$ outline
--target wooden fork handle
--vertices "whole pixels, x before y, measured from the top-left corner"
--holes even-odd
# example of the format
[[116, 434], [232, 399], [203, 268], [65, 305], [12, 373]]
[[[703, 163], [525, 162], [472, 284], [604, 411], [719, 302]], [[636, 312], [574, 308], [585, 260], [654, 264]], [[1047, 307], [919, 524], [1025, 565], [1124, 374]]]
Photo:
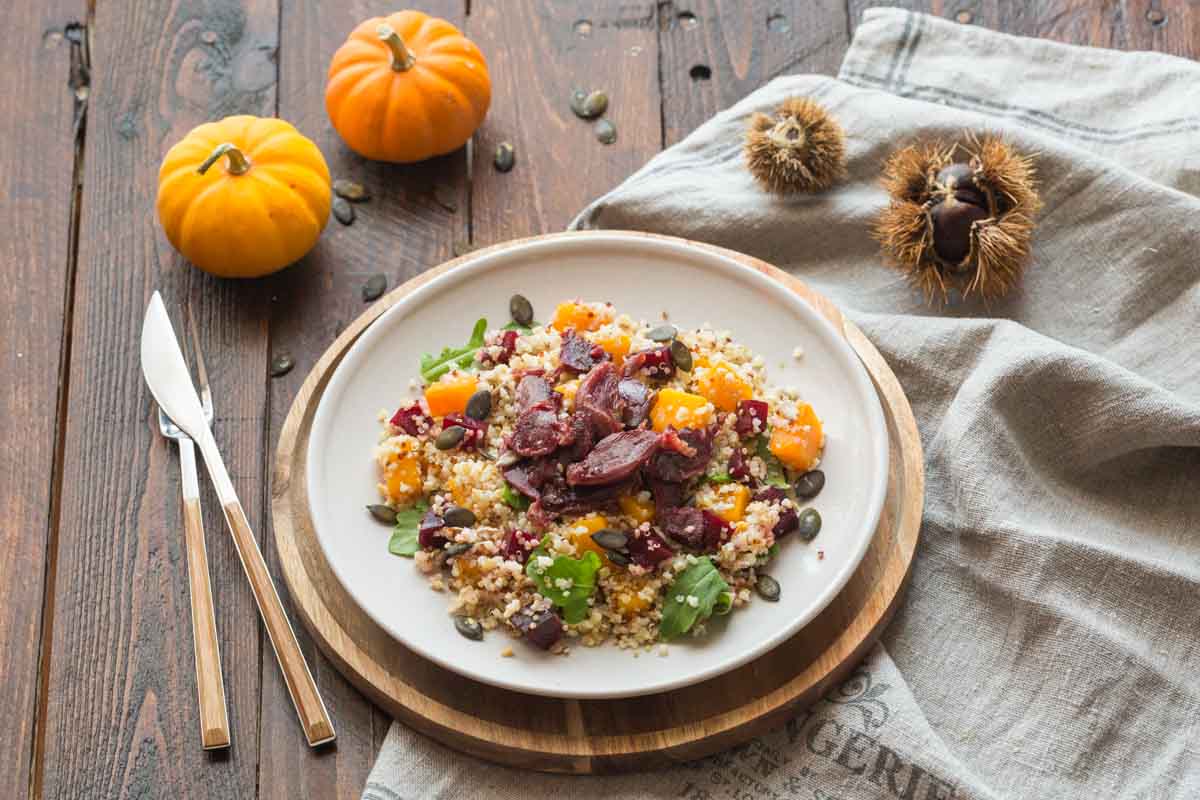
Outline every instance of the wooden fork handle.
[[235, 499], [223, 505], [226, 520], [257, 603], [290, 695], [295, 707], [309, 745], [314, 746], [333, 740], [336, 734], [273, 583], [240, 502]]
[[190, 438], [178, 441], [184, 482], [184, 499], [183, 510], [186, 552], [202, 747], [206, 749], [227, 748], [230, 744], [230, 732], [209, 570], [200, 503], [195, 491], [188, 491], [196, 485], [196, 470], [194, 446]]

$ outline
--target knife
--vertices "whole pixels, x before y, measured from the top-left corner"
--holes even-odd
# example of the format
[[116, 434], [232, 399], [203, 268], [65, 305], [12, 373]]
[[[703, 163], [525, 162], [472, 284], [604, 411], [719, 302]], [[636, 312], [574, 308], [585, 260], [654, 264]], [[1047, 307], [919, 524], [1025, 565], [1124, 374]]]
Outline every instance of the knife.
[[330, 718], [307, 665], [216, 444], [160, 294], [155, 291], [148, 305], [141, 338], [141, 358], [144, 377], [153, 397], [175, 424], [193, 439], [200, 451], [216, 490], [229, 529], [309, 745], [314, 746], [331, 741], [336, 737]]

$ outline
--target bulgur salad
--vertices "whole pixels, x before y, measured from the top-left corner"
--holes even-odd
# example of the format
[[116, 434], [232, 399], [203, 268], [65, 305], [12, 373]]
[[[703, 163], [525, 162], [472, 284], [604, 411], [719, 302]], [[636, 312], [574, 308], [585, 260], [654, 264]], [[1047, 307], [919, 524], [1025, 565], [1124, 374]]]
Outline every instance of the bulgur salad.
[[768, 385], [764, 360], [722, 331], [635, 320], [606, 304], [573, 300], [558, 304], [549, 324], [537, 324], [529, 301], [517, 294], [510, 302], [511, 323], [495, 330], [479, 319], [465, 346], [422, 357], [412, 399], [379, 416], [384, 429], [375, 453], [382, 502], [368, 508], [377, 519], [393, 526], [389, 552], [412, 559], [434, 590], [452, 593], [449, 609], [458, 632], [472, 640], [498, 628], [539, 648], [565, 654], [568, 641], [639, 649], [704, 632], [705, 620], [749, 603], [755, 594], [768, 601], [778, 601], [782, 587], [765, 572], [786, 538], [811, 541], [820, 531], [820, 515], [802, 504], [822, 490], [823, 424], [795, 388]]

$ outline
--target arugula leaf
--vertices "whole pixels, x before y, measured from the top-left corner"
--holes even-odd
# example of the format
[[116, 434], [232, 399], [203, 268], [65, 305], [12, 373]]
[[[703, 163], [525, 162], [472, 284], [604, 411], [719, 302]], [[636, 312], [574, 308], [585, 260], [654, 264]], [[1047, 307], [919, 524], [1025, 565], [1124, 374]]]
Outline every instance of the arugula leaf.
[[487, 329], [487, 318], [480, 318], [475, 324], [470, 338], [464, 348], [453, 348], [445, 347], [437, 357], [427, 354], [422, 355], [420, 361], [421, 378], [427, 383], [433, 382], [456, 366], [462, 369], [473, 369], [475, 362], [475, 355], [484, 344], [484, 339]]
[[502, 496], [505, 503], [511, 507], [519, 511], [526, 510], [530, 505], [530, 500], [526, 497], [513, 489], [509, 482], [504, 482], [502, 489]]
[[[539, 563], [540, 558], [548, 557], [544, 541], [530, 553], [526, 566], [526, 574], [535, 584], [540, 594], [562, 609], [565, 622], [569, 624], [581, 622], [587, 617], [589, 608], [587, 602], [596, 588], [596, 575], [601, 566], [601, 561], [595, 552], [588, 550], [580, 560], [562, 555], [556, 556], [550, 566], [543, 567]], [[567, 588], [562, 588], [556, 581], [571, 581]]]
[[777, 555], [779, 551], [780, 547], [778, 542], [774, 542], [770, 547], [767, 552], [767, 557], [773, 557]]
[[[662, 640], [669, 641], [692, 629], [695, 624], [708, 618], [715, 610], [722, 615], [732, 607], [732, 595], [730, 589], [708, 556], [699, 559], [677, 576], [668, 589], [663, 607], [659, 633]], [[696, 598], [697, 603], [694, 607], [688, 601], [689, 596]]]
[[730, 483], [734, 481], [733, 477], [727, 472], [718, 472], [720, 473], [706, 475], [706, 481], [711, 484], [718, 485]]
[[516, 322], [517, 321], [511, 321], [503, 327], [502, 330], [514, 330], [524, 334], [528, 334], [532, 332], [534, 326], [540, 325], [535, 320], [531, 326], [526, 326]]
[[769, 436], [765, 433], [758, 436], [756, 442], [756, 453], [765, 463], [767, 472], [764, 482], [768, 485], [778, 488], [789, 489], [790, 485], [787, 479], [785, 469], [782, 463], [769, 449]]
[[411, 558], [419, 549], [418, 530], [420, 521], [429, 506], [423, 499], [419, 499], [411, 508], [396, 512], [396, 523], [388, 545], [389, 552], [394, 555]]

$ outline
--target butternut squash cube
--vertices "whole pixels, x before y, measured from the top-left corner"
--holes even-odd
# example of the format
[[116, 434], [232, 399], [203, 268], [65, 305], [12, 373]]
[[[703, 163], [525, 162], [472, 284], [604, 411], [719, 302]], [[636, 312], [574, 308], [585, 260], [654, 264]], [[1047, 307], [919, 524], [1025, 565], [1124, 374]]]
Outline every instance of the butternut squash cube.
[[595, 331], [611, 320], [613, 316], [611, 308], [594, 304], [567, 301], [558, 305], [550, 324], [561, 333], [570, 328], [580, 332]]
[[696, 387], [699, 394], [709, 400], [719, 410], [725, 412], [736, 411], [739, 401], [751, 399], [753, 394], [753, 387], [735, 372], [726, 361], [718, 361], [711, 364], [705, 363], [702, 368], [697, 368]]
[[660, 391], [650, 414], [653, 430], [660, 432], [671, 426], [677, 429], [686, 428], [704, 428], [712, 421], [714, 411], [712, 404], [704, 397], [672, 388], [665, 388]]
[[477, 380], [475, 376], [468, 373], [456, 371], [447, 374], [426, 388], [424, 394], [431, 416], [442, 417], [451, 413], [464, 413], [469, 399], [476, 392]]
[[807, 404], [802, 404], [795, 418], [785, 426], [777, 426], [772, 429], [768, 445], [770, 451], [787, 467], [798, 472], [806, 472], [814, 467], [819, 457], [824, 441], [822, 425], [811, 406]]

